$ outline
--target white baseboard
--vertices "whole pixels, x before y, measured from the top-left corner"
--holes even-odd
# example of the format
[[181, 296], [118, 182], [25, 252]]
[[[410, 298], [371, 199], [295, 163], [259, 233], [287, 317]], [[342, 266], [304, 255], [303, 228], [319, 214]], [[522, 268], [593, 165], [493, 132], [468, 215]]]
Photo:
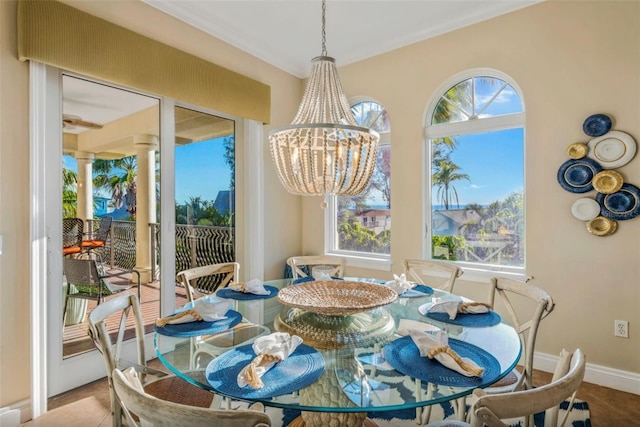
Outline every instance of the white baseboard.
[[[16, 402], [4, 408], [0, 409], [0, 427], [5, 425], [4, 421], [3, 416], [12, 417], [13, 411], [19, 411], [19, 420], [20, 424], [24, 423], [32, 419], [31, 400], [29, 399], [24, 399], [24, 400]], [[8, 420], [7, 422], [7, 426], [10, 425]]]
[[[640, 395], [640, 374], [594, 364], [587, 362], [584, 381], [621, 391], [627, 392]], [[557, 356], [543, 353], [535, 352], [534, 357], [534, 368], [546, 372], [553, 372], [559, 357]]]

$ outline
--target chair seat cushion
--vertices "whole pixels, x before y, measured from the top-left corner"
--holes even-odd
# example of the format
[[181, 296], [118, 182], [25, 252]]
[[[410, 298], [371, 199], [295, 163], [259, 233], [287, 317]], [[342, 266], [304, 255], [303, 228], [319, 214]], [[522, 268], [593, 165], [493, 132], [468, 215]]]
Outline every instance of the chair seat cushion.
[[82, 246], [86, 248], [86, 247], [90, 247], [94, 248], [103, 247], [105, 246], [105, 242], [101, 240], [85, 240], [83, 241], [82, 242]]
[[73, 246], [75, 247], [69, 247], [63, 248], [63, 255], [67, 255], [80, 253], [82, 250], [82, 248], [78, 246]]

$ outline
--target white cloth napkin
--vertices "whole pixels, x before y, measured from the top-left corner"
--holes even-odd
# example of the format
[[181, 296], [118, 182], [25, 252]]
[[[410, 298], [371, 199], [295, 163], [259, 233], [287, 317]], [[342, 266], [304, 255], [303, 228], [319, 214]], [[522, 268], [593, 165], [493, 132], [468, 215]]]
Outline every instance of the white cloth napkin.
[[302, 342], [302, 338], [296, 335], [291, 336], [287, 333], [276, 332], [269, 335], [257, 338], [254, 342], [252, 347], [256, 356], [251, 362], [240, 371], [237, 377], [237, 383], [239, 387], [244, 387], [247, 385], [257, 389], [263, 387], [262, 376], [277, 363], [282, 361], [288, 358]]
[[454, 320], [458, 313], [473, 314], [478, 314], [487, 313], [490, 309], [488, 305], [481, 303], [477, 303], [470, 301], [465, 302], [461, 298], [453, 299], [446, 299], [434, 298], [434, 301], [427, 311], [431, 313], [447, 313], [450, 319]]
[[219, 320], [226, 319], [225, 313], [231, 308], [233, 303], [231, 300], [223, 299], [211, 295], [195, 300], [193, 308], [184, 310], [168, 317], [162, 318], [156, 320], [156, 325], [161, 327], [167, 324], [175, 324], [186, 323], [196, 321], [201, 321], [214, 322]]
[[445, 331], [441, 330], [433, 332], [427, 332], [415, 329], [410, 329], [409, 334], [413, 341], [417, 346], [422, 357], [428, 357], [436, 360], [444, 366], [468, 377], [476, 376], [481, 377], [485, 370], [472, 360], [468, 358], [462, 358], [448, 346], [448, 337]]
[[244, 283], [239, 283], [229, 284], [228, 288], [238, 292], [249, 293], [259, 295], [268, 295], [269, 291], [265, 289], [262, 281], [258, 279], [254, 279]]
[[417, 285], [416, 284], [409, 282], [404, 273], [399, 276], [394, 274], [394, 280], [388, 281], [384, 284], [393, 289], [400, 295], [413, 288]]

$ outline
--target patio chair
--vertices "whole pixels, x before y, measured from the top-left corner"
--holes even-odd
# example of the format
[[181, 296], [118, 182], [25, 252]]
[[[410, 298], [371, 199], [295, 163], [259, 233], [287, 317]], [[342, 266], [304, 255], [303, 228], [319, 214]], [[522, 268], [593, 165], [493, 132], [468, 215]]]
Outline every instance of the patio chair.
[[525, 420], [533, 420], [533, 415], [544, 411], [545, 415], [544, 422], [544, 427], [563, 427], [568, 417], [569, 410], [565, 413], [564, 417], [558, 424], [559, 407], [565, 400], [569, 400], [569, 409], [572, 405], [576, 393], [584, 378], [586, 362], [585, 354], [578, 348], [574, 353], [563, 350], [550, 383], [537, 388], [510, 393], [488, 394], [480, 389], [475, 389], [473, 395], [476, 399], [471, 407], [469, 423], [458, 421], [441, 421], [430, 424], [426, 427], [508, 427], [512, 425], [521, 425], [519, 417]]
[[105, 248], [107, 239], [108, 239], [111, 228], [112, 221], [112, 217], [104, 217], [100, 219], [100, 224], [97, 231], [88, 235], [89, 238], [82, 241], [82, 250], [86, 252], [91, 253], [96, 250]]
[[[291, 268], [293, 280], [307, 277], [310, 275], [317, 279], [319, 277], [334, 277], [343, 278], [346, 261], [344, 258], [335, 256], [322, 255], [320, 256], [296, 256], [288, 258], [287, 263]], [[306, 273], [303, 268], [305, 265], [310, 274]]]
[[84, 222], [79, 218], [65, 218], [63, 221], [63, 256], [74, 255], [82, 252], [82, 246]]
[[[177, 279], [186, 289], [189, 301], [212, 294], [238, 280], [240, 265], [236, 262], [231, 262], [202, 266], [182, 271], [177, 274]], [[195, 337], [192, 341], [191, 367], [197, 366], [200, 358], [204, 355], [215, 357], [223, 353], [234, 346], [252, 342], [257, 338], [271, 332], [268, 327], [250, 322], [243, 317], [242, 322], [227, 331], [207, 337]]]
[[[115, 297], [96, 307], [89, 315], [89, 334], [97, 348], [103, 355], [108, 379], [110, 395], [113, 426], [118, 427], [123, 425], [123, 409], [115, 391], [112, 373], [116, 368], [123, 369], [131, 367], [138, 373], [142, 385], [145, 392], [159, 399], [166, 400], [181, 404], [195, 406], [202, 408], [215, 408], [220, 407], [221, 397], [189, 383], [182, 379], [148, 367], [146, 361], [144, 343], [144, 326], [138, 297], [132, 293]], [[137, 352], [135, 361], [123, 360], [123, 347], [127, 321], [133, 319]], [[107, 327], [106, 319], [120, 313], [120, 321], [117, 333], [112, 339]]]
[[[453, 292], [454, 285], [457, 278], [463, 274], [463, 270], [451, 263], [427, 260], [415, 259], [405, 259], [403, 263], [404, 267], [404, 272], [408, 280], [425, 284], [431, 287], [443, 290], [447, 292]], [[433, 278], [443, 278], [447, 280], [440, 283], [434, 283]]]
[[195, 407], [163, 400], [146, 393], [137, 380], [130, 372], [114, 369], [111, 375], [115, 391], [116, 397], [119, 401], [127, 420], [128, 425], [132, 427], [140, 427], [150, 425], [156, 426], [185, 427], [271, 427], [270, 417], [264, 412], [249, 409], [227, 410], [218, 410]]
[[[66, 316], [67, 307], [69, 298], [77, 298], [91, 300], [95, 300], [97, 305], [101, 304], [106, 297], [113, 295], [137, 286], [138, 297], [140, 297], [140, 289], [141, 281], [139, 272], [135, 270], [123, 270], [112, 273], [108, 273], [104, 272], [103, 267], [97, 263], [95, 259], [85, 259], [63, 258], [63, 273], [65, 276], [68, 284], [65, 299], [63, 315], [63, 321]], [[137, 279], [134, 285], [130, 281], [125, 284], [118, 284], [110, 282], [106, 279], [134, 275]], [[75, 293], [71, 293], [71, 285], [74, 285]]]

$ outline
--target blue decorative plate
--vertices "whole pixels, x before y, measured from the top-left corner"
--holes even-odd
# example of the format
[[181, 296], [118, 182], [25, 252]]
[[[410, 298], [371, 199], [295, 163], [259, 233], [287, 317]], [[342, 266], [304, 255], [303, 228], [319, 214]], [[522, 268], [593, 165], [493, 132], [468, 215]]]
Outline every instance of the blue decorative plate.
[[466, 327], [487, 327], [496, 325], [501, 322], [501, 318], [499, 314], [492, 310], [490, 310], [486, 313], [470, 314], [462, 313], [458, 313], [455, 319], [450, 319], [448, 313], [441, 313], [437, 312], [433, 313], [428, 312], [428, 310], [432, 304], [428, 303], [420, 306], [418, 309], [420, 313], [427, 317], [440, 322]]
[[419, 284], [411, 289], [406, 291], [398, 296], [401, 298], [413, 298], [422, 297], [433, 294], [433, 289], [428, 286]]
[[236, 291], [229, 288], [225, 288], [221, 289], [216, 292], [216, 296], [220, 298], [230, 299], [237, 300], [249, 300], [266, 299], [274, 297], [278, 294], [278, 288], [271, 286], [267, 285], [263, 287], [269, 292], [269, 294], [261, 295]]
[[604, 114], [596, 114], [590, 116], [584, 121], [583, 125], [583, 129], [584, 133], [592, 137], [598, 137], [608, 133], [612, 126], [612, 121], [610, 117]]
[[566, 190], [575, 193], [585, 193], [593, 190], [593, 185], [592, 181], [594, 176], [599, 172], [603, 170], [602, 166], [594, 160], [589, 158], [583, 158], [579, 159], [571, 159], [562, 164], [558, 170], [557, 177], [559, 184]]
[[301, 343], [288, 358], [277, 364], [262, 376], [264, 386], [258, 390], [247, 386], [240, 388], [237, 383], [237, 377], [241, 370], [252, 361], [255, 355], [251, 344], [227, 351], [210, 362], [205, 371], [207, 381], [217, 391], [225, 395], [237, 398], [262, 399], [268, 399], [276, 396], [288, 394], [301, 389], [315, 382], [323, 374], [325, 364], [322, 356], [318, 351], [307, 345]]
[[419, 350], [409, 335], [405, 336], [386, 345], [383, 350], [386, 361], [401, 373], [423, 381], [446, 386], [471, 387], [481, 387], [491, 385], [501, 374], [499, 362], [490, 354], [484, 350], [474, 345], [454, 339], [448, 339], [449, 346], [461, 357], [469, 358], [485, 369], [482, 377], [468, 377], [446, 367], [436, 360], [420, 356]]
[[198, 321], [176, 324], [167, 324], [162, 327], [155, 325], [155, 330], [158, 334], [177, 337], [193, 337], [203, 335], [215, 334], [229, 329], [238, 324], [242, 319], [242, 315], [238, 312], [234, 310], [228, 310], [225, 314], [226, 318], [214, 322]]
[[620, 190], [611, 194], [607, 194], [597, 193], [596, 198], [601, 207], [601, 215], [607, 218], [615, 220], [626, 220], [634, 218], [640, 214], [640, 189], [632, 184], [623, 184]]

